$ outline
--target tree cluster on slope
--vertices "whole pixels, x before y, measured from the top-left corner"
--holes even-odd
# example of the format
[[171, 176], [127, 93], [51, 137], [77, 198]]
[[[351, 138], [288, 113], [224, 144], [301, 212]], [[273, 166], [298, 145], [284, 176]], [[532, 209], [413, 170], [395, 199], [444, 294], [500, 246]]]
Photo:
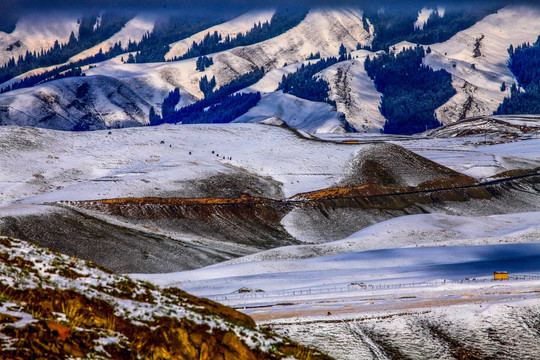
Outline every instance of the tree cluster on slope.
[[508, 65], [518, 82], [519, 88], [514, 84], [512, 84], [510, 97], [505, 98], [495, 113], [496, 114], [540, 114], [540, 35], [534, 44], [525, 43], [516, 47], [515, 50], [512, 45], [508, 50], [510, 57]]
[[214, 77], [210, 80], [205, 76], [200, 80], [208, 87], [213, 87], [205, 93], [205, 98], [190, 105], [177, 110], [173, 110], [180, 98], [178, 89], [170, 93], [165, 100], [162, 106], [162, 118], [158, 116], [152, 107], [150, 117], [150, 125], [158, 125], [164, 123], [181, 123], [185, 124], [202, 123], [225, 123], [230, 122], [245, 113], [259, 102], [261, 98], [260, 93], [234, 94], [238, 91], [252, 85], [261, 79], [264, 75], [264, 68], [261, 67], [243, 75], [214, 91], [215, 81]]
[[309, 62], [307, 65], [302, 64], [300, 68], [295, 72], [287, 75], [283, 75], [277, 89], [290, 94], [307, 100], [321, 102], [326, 102], [335, 106], [335, 102], [329, 100], [328, 95], [330, 88], [328, 82], [321, 78], [313, 76], [314, 75], [338, 62], [338, 59], [334, 57], [329, 57], [314, 63]]
[[0, 88], [0, 93], [2, 93], [18, 89], [30, 87], [46, 82], [62, 78], [74, 76], [84, 76], [80, 67], [90, 64], [101, 62], [122, 54], [124, 51], [120, 42], [114, 45], [110, 50], [104, 53], [101, 49], [97, 54], [80, 60], [75, 62], [60, 66], [48, 71], [38, 74], [26, 77], [23, 79], [1, 89]]
[[57, 39], [52, 48], [38, 52], [27, 52], [24, 56], [22, 55], [16, 59], [12, 57], [4, 66], [0, 67], [0, 83], [5, 82], [21, 74], [37, 68], [46, 67], [66, 62], [71, 57], [109, 38], [121, 29], [131, 17], [112, 13], [103, 13], [98, 27], [97, 25], [97, 15], [83, 17], [80, 24], [78, 37], [72, 32], [67, 43], [61, 45]]
[[406, 49], [396, 55], [392, 53], [383, 53], [372, 59], [366, 57], [365, 68], [370, 78], [374, 80], [377, 90], [383, 94], [380, 107], [381, 114], [387, 119], [383, 129], [383, 133], [402, 134], [412, 134], [421, 132], [441, 125], [435, 117], [435, 110], [449, 100], [456, 92], [451, 83], [451, 75], [444, 70], [434, 71], [430, 68], [421, 64], [425, 54], [423, 47], [418, 47]]
[[296, 26], [305, 18], [307, 11], [303, 10], [288, 10], [278, 9], [269, 22], [253, 24], [253, 28], [245, 33], [240, 33], [235, 38], [228, 35], [224, 38], [217, 31], [213, 33], [207, 33], [200, 43], [193, 42], [187, 53], [180, 57], [176, 57], [172, 60], [178, 60], [197, 57], [234, 48], [234, 47], [250, 45], [264, 41], [279, 35]]
[[212, 57], [202, 56], [200, 57], [198, 57], [196, 61], [196, 70], [200, 71], [204, 71], [206, 68], [211, 66], [212, 64], [213, 66], [213, 61]]
[[199, 83], [199, 87], [200, 89], [203, 93], [206, 99], [213, 91], [216, 85], [216, 81], [214, 76], [209, 81], [207, 76], [205, 75], [200, 79]]
[[215, 14], [202, 14], [198, 15], [190, 13], [190, 14], [172, 16], [166, 19], [161, 19], [157, 21], [152, 31], [144, 35], [139, 43], [131, 43], [128, 47], [128, 52], [137, 52], [133, 59], [137, 63], [160, 62], [165, 61], [165, 56], [170, 49], [170, 44], [188, 37], [196, 33], [223, 21], [229, 20], [231, 14], [222, 14], [218, 16]]
[[177, 105], [180, 99], [180, 93], [178, 88], [174, 88], [176, 89], [169, 93], [162, 104], [161, 109], [162, 117], [167, 117], [174, 113], [176, 105]]
[[[427, 45], [446, 41], [458, 32], [470, 27], [488, 15], [497, 11], [497, 3], [492, 6], [484, 7], [471, 6], [464, 9], [447, 9], [442, 17], [436, 10], [431, 14], [422, 29], [415, 28], [415, 23], [418, 17], [417, 10], [413, 8], [408, 8], [401, 11], [395, 9], [388, 11], [367, 11], [365, 17], [374, 27], [375, 37], [370, 48], [374, 51], [387, 50], [391, 46], [400, 42], [405, 41], [417, 44], [422, 44]], [[367, 21], [364, 21], [364, 27], [368, 32], [369, 28]]]
[[234, 120], [248, 111], [260, 101], [261, 97], [260, 92], [255, 93], [249, 93], [229, 95], [220, 102], [213, 105], [207, 108], [202, 108], [202, 105], [197, 103], [181, 109], [174, 114], [181, 120], [182, 124], [209, 123], [228, 123]]

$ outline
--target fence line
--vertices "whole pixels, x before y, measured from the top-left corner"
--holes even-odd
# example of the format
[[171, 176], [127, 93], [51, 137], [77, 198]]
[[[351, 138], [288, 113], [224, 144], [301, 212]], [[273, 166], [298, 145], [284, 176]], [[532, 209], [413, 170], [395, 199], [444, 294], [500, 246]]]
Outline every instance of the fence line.
[[[508, 280], [495, 280], [492, 278], [468, 278], [460, 280], [446, 280], [423, 282], [417, 282], [398, 284], [376, 284], [352, 283], [345, 287], [336, 287], [320, 288], [316, 289], [310, 288], [295, 290], [290, 290], [268, 291], [270, 292], [260, 291], [235, 293], [224, 295], [218, 295], [208, 296], [209, 299], [216, 301], [246, 299], [259, 299], [279, 297], [326, 294], [344, 292], [350, 292], [370, 290], [395, 289], [404, 288], [425, 287], [449, 284], [464, 284], [492, 282], [503, 282]], [[511, 275], [509, 280], [540, 280], [540, 275]]]

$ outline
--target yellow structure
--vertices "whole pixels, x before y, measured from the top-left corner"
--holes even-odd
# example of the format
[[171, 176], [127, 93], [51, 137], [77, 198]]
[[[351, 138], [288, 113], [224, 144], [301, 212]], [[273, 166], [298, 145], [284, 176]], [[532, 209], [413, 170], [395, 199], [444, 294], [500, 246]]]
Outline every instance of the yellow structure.
[[359, 144], [359, 141], [357, 140], [343, 140], [342, 143], [345, 144]]
[[494, 274], [494, 280], [508, 280], [508, 272], [506, 271], [495, 271]]

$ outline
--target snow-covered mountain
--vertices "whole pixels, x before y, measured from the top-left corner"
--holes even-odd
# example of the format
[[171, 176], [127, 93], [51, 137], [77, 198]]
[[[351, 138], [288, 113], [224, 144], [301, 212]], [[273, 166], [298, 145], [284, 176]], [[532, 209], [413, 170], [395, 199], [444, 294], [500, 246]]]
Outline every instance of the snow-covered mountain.
[[61, 12], [47, 13], [36, 13], [25, 16], [19, 19], [15, 28], [11, 33], [0, 32], [0, 66], [6, 64], [13, 56], [16, 60], [20, 55], [24, 56], [27, 51], [32, 52], [38, 52], [52, 48], [55, 42], [66, 43], [69, 39], [71, 33], [78, 37], [81, 14]]
[[[358, 8], [336, 8], [332, 9], [313, 9], [295, 26], [274, 37], [249, 45], [236, 47], [208, 55], [213, 63], [201, 71], [196, 68], [196, 59], [150, 63], [126, 63], [129, 53], [124, 53], [106, 61], [80, 66], [86, 78], [70, 77], [0, 94], [0, 123], [28, 125], [68, 130], [140, 125], [147, 125], [151, 106], [159, 116], [164, 98], [177, 87], [181, 97], [176, 109], [192, 104], [204, 97], [199, 85], [200, 79], [216, 77], [216, 89], [259, 67], [264, 67], [266, 75], [255, 84], [249, 85], [240, 92], [262, 92], [262, 99], [256, 106], [237, 118], [235, 122], [257, 122], [274, 117], [283, 120], [287, 125], [312, 133], [360, 131], [379, 132], [386, 120], [379, 109], [382, 95], [364, 69], [365, 58], [378, 56], [373, 51], [356, 49], [369, 47], [378, 34], [368, 15]], [[435, 70], [443, 69], [451, 74], [456, 94], [435, 111], [437, 119], [445, 125], [469, 116], [490, 115], [509, 94], [510, 84], [517, 82], [508, 67], [508, 46], [535, 41], [540, 34], [540, 26], [536, 20], [540, 14], [537, 7], [510, 5], [487, 16], [472, 26], [457, 33], [446, 41], [429, 45], [430, 50], [424, 58], [424, 64]], [[77, 37], [78, 17], [65, 15], [54, 17], [55, 21], [47, 21], [35, 14], [21, 19], [12, 33], [0, 36], [5, 48], [2, 53], [4, 64], [10, 56], [48, 48], [55, 41], [66, 42], [72, 30]], [[328, 98], [332, 105], [307, 101], [293, 95], [275, 92], [283, 76], [295, 73], [301, 65], [314, 64], [318, 58], [337, 57], [342, 44], [351, 60], [341, 61], [315, 74], [329, 85]], [[151, 32], [162, 16], [140, 13], [127, 21], [120, 30], [104, 41], [71, 57], [67, 63], [35, 69], [0, 84], [1, 89], [25, 79], [95, 55], [101, 50], [106, 53], [118, 41], [125, 47], [129, 41], [136, 43]], [[275, 9], [250, 11], [235, 18], [169, 44], [163, 60], [185, 55], [192, 43], [203, 41], [206, 35], [216, 32], [231, 39], [252, 29], [254, 24], [270, 22], [276, 13]], [[434, 13], [444, 20], [445, 9], [419, 9], [415, 25], [416, 33], [423, 30]], [[73, 95], [82, 83], [87, 83], [93, 94], [83, 101]], [[394, 47], [398, 53], [402, 48], [416, 45], [408, 42], [399, 42]], [[21, 42], [21, 47], [11, 47], [12, 42]], [[503, 82], [508, 85], [505, 91], [499, 90]], [[37, 28], [44, 29], [37, 35]]]
[[112, 127], [139, 126], [148, 122], [148, 113], [151, 105], [140, 93], [116, 78], [108, 76], [89, 76], [72, 79], [62, 79], [31, 88], [15, 90], [0, 98], [0, 111], [3, 125], [14, 125], [33, 126], [65, 130], [94, 130]]
[[154, 14], [139, 14], [130, 20], [123, 26], [121, 30], [113, 35], [108, 39], [70, 58], [68, 62], [74, 62], [95, 55], [101, 51], [106, 52], [117, 43], [121, 43], [124, 49], [128, 46], [129, 42], [139, 42], [145, 34], [150, 33], [154, 28], [158, 15]]
[[199, 43], [209, 34], [211, 35], [217, 32], [220, 35], [225, 39], [226, 37], [235, 38], [240, 34], [242, 34], [250, 30], [254, 24], [269, 22], [276, 10], [260, 10], [258, 11], [252, 11], [226, 22], [209, 28], [180, 41], [170, 44], [170, 49], [165, 56], [165, 60], [170, 60], [185, 55], [194, 42]]
[[[451, 123], [466, 117], [492, 114], [503, 100], [509, 93], [509, 88], [505, 91], [500, 90], [502, 83], [511, 84], [515, 83], [514, 77], [507, 65], [509, 59], [507, 50], [511, 45], [516, 46], [525, 43], [534, 43], [540, 35], [540, 9], [535, 7], [517, 6], [510, 6], [500, 10], [496, 13], [488, 16], [470, 28], [460, 32], [444, 43], [431, 45], [432, 52], [426, 56], [425, 63], [436, 70], [443, 69], [452, 74], [452, 84], [458, 93], [437, 110], [437, 118], [445, 124]], [[477, 42], [479, 53], [475, 54], [475, 50]]]
[[[341, 42], [350, 50], [355, 49], [358, 44], [369, 45], [371, 35], [362, 28], [362, 12], [354, 9], [344, 9], [340, 10], [312, 10], [298, 26], [281, 35], [258, 44], [236, 48], [212, 55], [215, 64], [201, 73], [195, 69], [195, 59], [163, 63], [141, 64], [125, 64], [118, 58], [101, 63], [97, 67], [84, 71], [87, 77], [101, 76], [110, 77], [120, 81], [144, 98], [149, 103], [158, 109], [166, 94], [176, 87], [180, 88], [183, 103], [187, 104], [203, 96], [199, 88], [199, 81], [205, 74], [208, 78], [215, 76], [218, 87], [228, 83], [240, 75], [262, 66], [267, 70], [277, 69], [286, 64], [296, 63], [305, 60], [311, 53], [320, 52], [323, 57], [336, 56]], [[0, 95], [0, 107], [4, 109], [1, 123], [18, 123], [17, 116], [12, 113], [12, 98], [21, 96], [19, 91]], [[268, 17], [272, 13], [257, 13], [257, 16], [245, 16], [232, 21], [238, 31], [253, 25], [253, 21]], [[40, 126], [55, 128], [55, 124], [47, 125], [46, 115], [41, 108], [30, 107], [26, 109], [30, 116], [39, 120]], [[51, 93], [46, 84], [37, 86], [24, 92], [25, 95], [39, 99], [42, 92]], [[145, 125], [145, 120], [127, 114], [124, 122], [138, 122]], [[329, 107], [324, 116], [333, 120], [339, 116]], [[344, 129], [333, 125], [324, 125], [328, 129]], [[317, 125], [309, 125], [310, 130], [316, 129]], [[64, 111], [70, 113], [70, 108], [62, 107]], [[125, 105], [132, 107], [137, 101]], [[321, 110], [317, 106], [312, 112]], [[238, 27], [241, 23], [245, 27]], [[0, 86], [6, 86], [8, 82]]]

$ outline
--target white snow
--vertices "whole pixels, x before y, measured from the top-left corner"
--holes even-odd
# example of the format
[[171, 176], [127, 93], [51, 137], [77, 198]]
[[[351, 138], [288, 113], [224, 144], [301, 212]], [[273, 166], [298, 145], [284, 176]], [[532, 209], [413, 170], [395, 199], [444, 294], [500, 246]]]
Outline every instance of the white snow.
[[[8, 126], [0, 127], [0, 136], [3, 140], [0, 146], [0, 160], [5, 171], [0, 172], [0, 197], [5, 205], [17, 200], [32, 203], [47, 201], [92, 199], [137, 196], [156, 196], [174, 193], [178, 196], [194, 196], [182, 192], [186, 182], [221, 173], [229, 173], [237, 169], [261, 176], [269, 176], [283, 184], [282, 190], [287, 197], [302, 192], [330, 186], [343, 175], [345, 165], [360, 147], [306, 140], [289, 130], [266, 125], [250, 124], [226, 124], [222, 125], [172, 125], [112, 130], [110, 136], [107, 130], [90, 132], [67, 132]], [[233, 160], [222, 160], [223, 155]], [[222, 156], [216, 156], [212, 151]]]
[[268, 93], [276, 91], [283, 77], [296, 72], [302, 65], [306, 65], [315, 63], [319, 60], [309, 60], [292, 64], [276, 69], [274, 69], [266, 73], [261, 80], [254, 84], [238, 92], [240, 93], [249, 92], [255, 92]]
[[[510, 45], [516, 46], [526, 42], [534, 42], [540, 34], [540, 8], [514, 5], [503, 8], [496, 13], [488, 16], [471, 27], [460, 32], [444, 43], [430, 45], [432, 52], [426, 55], [424, 62], [435, 70], [444, 69], [453, 75], [453, 85], [458, 93], [436, 111], [437, 118], [444, 123], [450, 123], [458, 120], [460, 116], [466, 117], [491, 114], [509, 93], [500, 91], [500, 87], [503, 81], [508, 85], [515, 82], [513, 75], [507, 67], [507, 63], [509, 58], [507, 50]], [[480, 57], [474, 57], [475, 42], [480, 38]], [[473, 98], [470, 106], [466, 111], [462, 108], [469, 98]]]
[[[267, 260], [288, 260], [306, 258], [325, 255], [333, 255], [351, 252], [404, 247], [455, 246], [467, 245], [505, 244], [519, 243], [535, 241], [540, 237], [540, 212], [483, 216], [476, 217], [449, 215], [439, 213], [403, 216], [384, 221], [368, 227], [342, 240], [315, 245], [289, 246], [271, 250], [228, 261], [230, 264], [244, 262]], [[286, 218], [294, 213], [289, 213], [282, 222], [286, 229], [295, 235], [295, 228], [290, 226]], [[306, 243], [310, 243], [309, 239], [305, 239]]]
[[[337, 56], [341, 42], [350, 50], [355, 49], [358, 43], [365, 45], [370, 44], [372, 36], [363, 29], [362, 20], [362, 11], [355, 9], [344, 8], [337, 10], [312, 10], [299, 25], [283, 34], [260, 43], [244, 47], [239, 47], [218, 53], [209, 55], [213, 58], [214, 64], [202, 72], [197, 71], [195, 65], [195, 59], [163, 63], [145, 64], [121, 64], [118, 59], [107, 61], [86, 72], [87, 76], [98, 75], [113, 76], [135, 86], [151, 98], [158, 88], [161, 92], [172, 91], [175, 87], [179, 87], [183, 101], [191, 101], [202, 98], [203, 95], [199, 88], [199, 80], [205, 75], [209, 78], [215, 76], [218, 87], [229, 82], [240, 75], [251, 71], [256, 67], [263, 67], [268, 71], [283, 67], [284, 63], [293, 64], [305, 61], [311, 53], [320, 52], [322, 57]], [[271, 80], [264, 90], [275, 91], [267, 86], [273, 87], [275, 80]], [[160, 100], [152, 97], [152, 102], [157, 104], [162, 102], [164, 96]]]
[[209, 28], [180, 41], [170, 44], [170, 49], [165, 56], [165, 60], [170, 60], [176, 57], [181, 57], [187, 52], [194, 42], [199, 44], [207, 34], [214, 34], [216, 31], [224, 39], [228, 36], [232, 39], [236, 38], [239, 34], [243, 34], [252, 29], [255, 24], [269, 22], [276, 11], [273, 9], [266, 9], [264, 10], [259, 10], [251, 11], [229, 21]]
[[[178, 286], [184, 290], [199, 296], [211, 296], [226, 295], [229, 303], [264, 302], [264, 296], [249, 300], [240, 296], [233, 296], [233, 292], [244, 287], [272, 292], [271, 296], [279, 297], [279, 291], [286, 291], [292, 299], [296, 295], [291, 291], [302, 290], [304, 295], [310, 295], [305, 290], [311, 289], [311, 293], [319, 298], [339, 295], [334, 292], [347, 292], [346, 288], [352, 283], [363, 283], [368, 285], [383, 284], [387, 285], [420, 283], [432, 281], [439, 284], [448, 281], [459, 281], [469, 278], [477, 278], [493, 276], [493, 271], [505, 270], [511, 273], [537, 273], [538, 269], [536, 265], [540, 259], [540, 242], [519, 244], [445, 247], [400, 248], [348, 253], [339, 255], [296, 260], [269, 260], [217, 265], [195, 270], [168, 274], [137, 274], [132, 277], [161, 285]], [[323, 294], [322, 289], [334, 289], [331, 295]]]
[[[118, 79], [158, 110], [167, 93], [178, 87], [181, 93], [181, 106], [187, 105], [204, 96], [199, 88], [199, 81], [203, 76], [216, 77], [218, 87], [229, 82], [240, 75], [251, 71], [256, 67], [263, 67], [267, 70], [279, 69], [285, 64], [295, 64], [306, 60], [310, 54], [319, 52], [322, 57], [337, 56], [339, 47], [343, 43], [347, 49], [354, 50], [358, 44], [369, 45], [373, 35], [364, 30], [362, 22], [362, 12], [354, 8], [344, 8], [335, 10], [323, 9], [311, 10], [299, 25], [283, 34], [263, 42], [249, 46], [236, 48], [212, 55], [215, 64], [202, 72], [196, 71], [195, 63], [196, 59], [163, 63], [137, 64], [122, 64], [121, 56], [99, 64], [94, 68], [84, 71], [87, 76], [101, 75]], [[311, 127], [313, 132], [343, 131], [336, 121], [322, 122], [320, 128]], [[38, 119], [42, 117], [39, 109], [29, 108], [29, 117]], [[39, 96], [40, 88], [44, 85], [37, 85], [27, 95], [34, 98]], [[40, 72], [46, 69], [36, 69], [13, 80], [17, 81], [26, 76]], [[12, 92], [0, 96], [0, 98], [15, 96], [21, 93]], [[273, 87], [275, 79], [264, 85]], [[139, 119], [128, 119], [132, 121], [143, 122]], [[143, 112], [150, 108], [145, 105]], [[276, 89], [264, 88], [272, 91]]]
[[238, 123], [247, 122], [259, 122], [272, 117], [276, 117], [284, 121], [289, 126], [311, 133], [344, 133], [343, 121], [339, 119], [340, 114], [329, 104], [311, 101], [302, 99], [289, 94], [285, 94], [281, 91], [277, 91], [272, 93], [263, 94], [260, 102], [246, 113], [233, 121]]
[[422, 30], [424, 26], [427, 22], [429, 18], [434, 11], [433, 9], [429, 9], [424, 7], [418, 12], [418, 16], [416, 21], [414, 24], [414, 28], [420, 30]]
[[381, 95], [376, 89], [374, 84], [367, 74], [364, 68], [364, 63], [367, 56], [373, 57], [375, 54], [365, 50], [353, 51], [352, 54], [353, 60], [338, 63], [326, 69], [322, 72], [322, 76], [330, 85], [330, 99], [336, 101], [337, 105], [337, 110], [344, 113], [347, 121], [358, 131], [365, 132], [378, 132], [384, 125], [385, 119], [381, 114], [379, 110]]
[[[260, 124], [224, 124], [220, 125], [172, 125], [112, 130], [110, 136], [107, 130], [90, 132], [67, 132], [8, 126], [0, 127], [1, 144], [0, 159], [4, 169], [0, 174], [0, 197], [4, 205], [17, 201], [36, 203], [48, 201], [94, 199], [136, 196], [156, 196], [173, 193], [179, 196], [193, 196], [183, 192], [185, 182], [221, 173], [229, 173], [237, 169], [261, 176], [268, 176], [280, 183], [284, 197], [333, 186], [345, 175], [347, 165], [366, 142], [391, 141], [450, 168], [480, 178], [487, 178], [503, 171], [521, 168], [534, 168], [540, 166], [540, 138], [497, 145], [477, 147], [485, 138], [473, 139], [467, 138], [435, 139], [416, 137], [390, 137], [377, 134], [336, 134], [327, 138], [332, 141], [309, 141], [286, 129]], [[360, 141], [358, 145], [340, 144], [345, 138]], [[211, 151], [233, 159], [228, 161], [216, 156]]]
[[[145, 13], [146, 14], [139, 14], [127, 22], [121, 30], [108, 39], [70, 58], [68, 62], [75, 62], [82, 59], [98, 54], [101, 49], [104, 53], [112, 48], [116, 43], [121, 42], [122, 48], [126, 49], [130, 40], [133, 42], [140, 42], [142, 38], [146, 33], [150, 33], [153, 29], [158, 15]], [[125, 56], [125, 60], [127, 60], [127, 56]]]
[[[27, 51], [34, 52], [38, 52], [52, 48], [56, 40], [61, 44], [66, 43], [69, 38], [72, 31], [77, 38], [79, 29], [80, 14], [69, 13], [65, 12], [47, 12], [45, 13], [34, 13], [26, 15], [18, 20], [15, 30], [11, 33], [0, 32], [0, 66], [8, 62], [11, 57], [17, 58], [21, 55], [25, 55]], [[21, 47], [14, 44], [20, 41]], [[53, 17], [54, 21], [50, 21]], [[12, 50], [7, 49], [12, 48]]]

